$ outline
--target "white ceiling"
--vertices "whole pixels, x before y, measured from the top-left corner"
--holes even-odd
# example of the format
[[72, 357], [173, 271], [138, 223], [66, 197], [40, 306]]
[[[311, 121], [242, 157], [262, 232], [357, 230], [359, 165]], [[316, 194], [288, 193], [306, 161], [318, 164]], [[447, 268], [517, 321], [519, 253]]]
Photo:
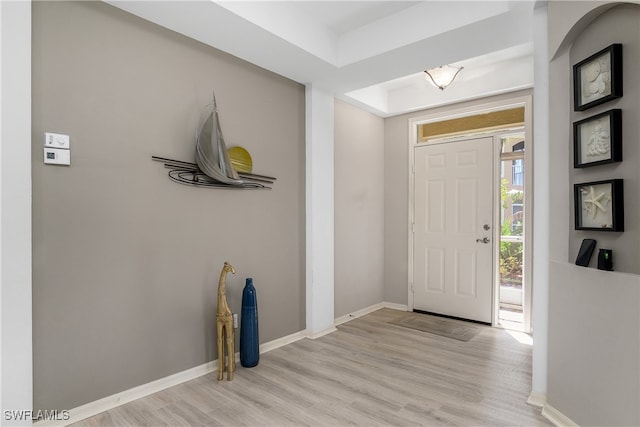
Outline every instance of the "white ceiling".
[[297, 8], [311, 19], [315, 20], [326, 27], [338, 36], [383, 18], [420, 3], [419, 1], [298, 1], [296, 2], [290, 2], [290, 7]]
[[[146, 19], [193, 38], [303, 84], [310, 84], [333, 92], [335, 96], [384, 117], [455, 102], [531, 87], [533, 82], [532, 39], [533, 1], [260, 1], [132, 1], [106, 0], [111, 4]], [[442, 92], [423, 79], [423, 70], [444, 64], [451, 64], [465, 67], [454, 83]]]

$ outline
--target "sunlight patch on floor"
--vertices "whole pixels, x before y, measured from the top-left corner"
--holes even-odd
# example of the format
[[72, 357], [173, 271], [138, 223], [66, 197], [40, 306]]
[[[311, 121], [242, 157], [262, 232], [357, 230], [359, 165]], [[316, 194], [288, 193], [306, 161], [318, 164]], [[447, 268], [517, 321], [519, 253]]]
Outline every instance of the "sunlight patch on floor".
[[531, 336], [522, 332], [515, 331], [511, 330], [507, 330], [505, 329], [506, 332], [519, 342], [519, 343], [524, 344], [531, 346], [533, 345], [533, 340]]

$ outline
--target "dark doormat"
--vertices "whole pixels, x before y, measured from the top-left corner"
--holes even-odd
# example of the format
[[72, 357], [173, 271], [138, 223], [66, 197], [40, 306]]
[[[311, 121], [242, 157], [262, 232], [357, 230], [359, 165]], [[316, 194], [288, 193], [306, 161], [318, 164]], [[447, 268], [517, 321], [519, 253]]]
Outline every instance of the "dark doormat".
[[471, 323], [457, 320], [428, 315], [417, 313], [409, 313], [399, 318], [388, 322], [389, 323], [395, 325], [451, 338], [462, 341], [468, 341], [478, 334], [482, 330], [482, 326], [475, 325]]

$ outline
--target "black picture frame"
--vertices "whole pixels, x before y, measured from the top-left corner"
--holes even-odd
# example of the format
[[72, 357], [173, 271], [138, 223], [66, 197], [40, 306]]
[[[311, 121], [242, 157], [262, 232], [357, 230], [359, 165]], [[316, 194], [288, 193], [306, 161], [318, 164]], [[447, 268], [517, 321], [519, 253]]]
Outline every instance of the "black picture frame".
[[574, 191], [575, 230], [587, 230], [620, 232], [624, 231], [624, 216], [623, 183], [623, 179], [607, 180], [574, 184]]
[[613, 109], [573, 123], [574, 152], [574, 168], [583, 168], [622, 161], [622, 109]]
[[609, 46], [581, 61], [573, 66], [574, 108], [575, 111], [582, 111], [623, 96], [622, 50], [622, 44], [617, 43]]

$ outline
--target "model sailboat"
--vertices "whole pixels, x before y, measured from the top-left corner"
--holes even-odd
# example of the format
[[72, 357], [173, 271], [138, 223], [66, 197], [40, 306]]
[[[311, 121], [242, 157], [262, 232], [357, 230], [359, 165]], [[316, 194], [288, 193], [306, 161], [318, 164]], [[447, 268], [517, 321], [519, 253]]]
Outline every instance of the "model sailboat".
[[223, 188], [244, 188], [251, 189], [269, 188], [265, 184], [272, 184], [276, 178], [244, 172], [239, 173], [235, 170], [230, 159], [221, 129], [218, 115], [216, 98], [214, 93], [212, 103], [205, 107], [202, 113], [196, 136], [195, 164], [191, 163], [153, 156], [153, 160], [164, 162], [166, 167], [172, 169], [169, 173], [170, 179], [183, 184], [199, 186]]

